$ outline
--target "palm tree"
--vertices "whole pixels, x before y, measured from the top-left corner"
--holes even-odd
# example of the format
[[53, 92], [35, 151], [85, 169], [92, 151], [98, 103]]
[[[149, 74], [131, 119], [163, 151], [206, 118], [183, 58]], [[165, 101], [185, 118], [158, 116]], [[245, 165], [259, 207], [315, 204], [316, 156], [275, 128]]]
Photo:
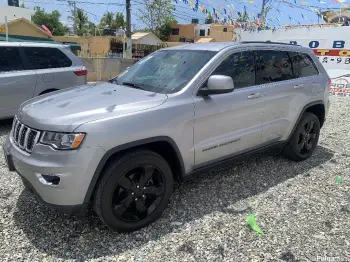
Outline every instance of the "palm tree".
[[113, 12], [111, 12], [107, 11], [103, 16], [100, 23], [103, 27], [107, 26], [111, 29], [115, 29], [115, 21]]
[[81, 9], [77, 9], [75, 20], [75, 24], [77, 29], [77, 33], [80, 37], [81, 36], [88, 31], [89, 24], [89, 20], [87, 14]]

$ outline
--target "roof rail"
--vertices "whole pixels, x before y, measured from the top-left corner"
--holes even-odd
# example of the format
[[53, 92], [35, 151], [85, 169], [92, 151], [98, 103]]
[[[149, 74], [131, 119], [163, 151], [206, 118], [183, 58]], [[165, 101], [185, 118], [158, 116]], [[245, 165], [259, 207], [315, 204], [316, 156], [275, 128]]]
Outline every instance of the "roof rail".
[[272, 42], [269, 40], [267, 41], [243, 41], [238, 43], [247, 44], [259, 43], [262, 44], [274, 44], [287, 45], [300, 46], [300, 45], [288, 43], [276, 42]]

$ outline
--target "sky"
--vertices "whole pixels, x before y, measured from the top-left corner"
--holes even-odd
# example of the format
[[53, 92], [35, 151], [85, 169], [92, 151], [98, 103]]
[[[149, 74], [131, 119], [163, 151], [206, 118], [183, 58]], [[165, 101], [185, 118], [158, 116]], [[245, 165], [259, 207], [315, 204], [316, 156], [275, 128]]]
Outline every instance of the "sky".
[[[266, 6], [272, 7], [267, 16], [267, 22], [270, 27], [280, 27], [286, 24], [314, 24], [322, 21], [310, 7], [329, 8], [339, 8], [342, 4], [346, 4], [345, 0], [340, 0], [343, 3], [332, 3], [339, 0], [269, 0]], [[225, 8], [228, 16], [231, 13], [233, 17], [237, 17], [237, 13], [246, 9], [250, 18], [255, 18], [260, 11], [263, 0], [199, 0], [199, 6], [204, 7], [212, 12], [214, 7], [217, 13], [221, 13], [220, 18], [224, 18], [224, 10]], [[77, 7], [86, 11], [89, 17], [92, 22], [98, 23], [103, 15], [106, 11], [117, 12], [123, 12], [125, 16], [125, 0], [75, 0]], [[71, 25], [71, 21], [67, 18], [71, 15], [71, 9], [67, 0], [20, 0], [20, 4], [24, 2], [26, 8], [32, 8], [39, 6], [49, 12], [57, 9], [62, 15], [61, 20], [66, 24]], [[200, 11], [194, 12], [190, 5], [191, 1], [195, 4], [196, 0], [187, 0], [188, 4], [182, 2], [185, 0], [174, 0], [173, 4], [176, 8], [174, 14], [179, 23], [190, 23], [192, 18], [198, 18], [203, 24], [206, 16]], [[138, 10], [143, 8], [142, 4], [143, 0], [131, 0], [132, 6], [132, 24], [134, 29], [138, 30], [145, 27], [138, 18], [139, 14]], [[8, 4], [6, 0], [0, 0], [0, 7]]]

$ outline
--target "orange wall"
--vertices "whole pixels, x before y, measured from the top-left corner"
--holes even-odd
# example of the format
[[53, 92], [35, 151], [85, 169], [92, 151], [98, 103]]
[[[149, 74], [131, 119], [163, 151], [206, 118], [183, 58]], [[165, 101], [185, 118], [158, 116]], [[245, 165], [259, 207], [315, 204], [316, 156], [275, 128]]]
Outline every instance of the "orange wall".
[[79, 37], [75, 36], [56, 36], [53, 38], [57, 41], [62, 42], [76, 42], [80, 44], [81, 46], [80, 56], [89, 57], [95, 57], [100, 56], [98, 57], [103, 57], [107, 56], [109, 51], [110, 51], [110, 42], [112, 38], [117, 39], [123, 41], [123, 39], [119, 37], [107, 36], [90, 36], [86, 37], [82, 36]]
[[194, 30], [195, 26], [194, 24], [175, 24], [177, 25], [173, 25], [172, 28], [179, 28], [179, 35], [170, 35], [168, 41], [171, 42], [179, 42], [180, 37], [184, 37], [186, 38], [193, 39], [195, 38], [195, 34]]
[[[228, 42], [233, 41], [235, 33], [234, 30], [234, 26], [230, 25], [211, 24], [210, 29], [210, 35], [207, 37], [214, 38], [216, 42]], [[202, 37], [196, 36], [195, 35], [195, 24], [177, 24], [172, 26], [172, 28], [179, 28], [179, 35], [170, 35], [168, 41], [171, 42], [179, 42], [180, 37], [184, 37], [187, 38], [192, 39], [196, 42]], [[227, 28], [227, 32], [224, 32], [224, 28]]]
[[[210, 28], [210, 33], [209, 37], [214, 38], [216, 42], [229, 42], [233, 41], [233, 37], [235, 34], [234, 30], [234, 26], [230, 25], [222, 25], [212, 24]], [[224, 28], [227, 28], [227, 32], [224, 32]]]

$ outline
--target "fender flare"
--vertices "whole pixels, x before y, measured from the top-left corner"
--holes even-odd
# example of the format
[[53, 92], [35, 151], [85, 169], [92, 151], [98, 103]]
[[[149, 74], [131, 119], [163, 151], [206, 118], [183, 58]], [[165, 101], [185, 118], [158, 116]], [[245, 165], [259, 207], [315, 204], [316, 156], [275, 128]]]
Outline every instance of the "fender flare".
[[100, 161], [95, 171], [91, 180], [87, 191], [84, 200], [84, 204], [90, 203], [91, 198], [98, 181], [101, 175], [102, 171], [110, 157], [116, 153], [132, 148], [141, 146], [156, 142], [168, 142], [173, 148], [177, 156], [180, 166], [181, 172], [180, 177], [183, 178], [185, 174], [185, 171], [183, 159], [179, 149], [177, 145], [173, 139], [169, 137], [165, 136], [158, 136], [156, 137], [148, 138], [135, 141], [120, 145], [113, 148], [107, 151]]
[[303, 107], [303, 108], [292, 130], [292, 131], [289, 136], [286, 142], [287, 143], [289, 142], [297, 127], [302, 117], [309, 107], [316, 105], [323, 105], [325, 108], [324, 102], [321, 100], [317, 100], [319, 101], [316, 101], [309, 103]]

